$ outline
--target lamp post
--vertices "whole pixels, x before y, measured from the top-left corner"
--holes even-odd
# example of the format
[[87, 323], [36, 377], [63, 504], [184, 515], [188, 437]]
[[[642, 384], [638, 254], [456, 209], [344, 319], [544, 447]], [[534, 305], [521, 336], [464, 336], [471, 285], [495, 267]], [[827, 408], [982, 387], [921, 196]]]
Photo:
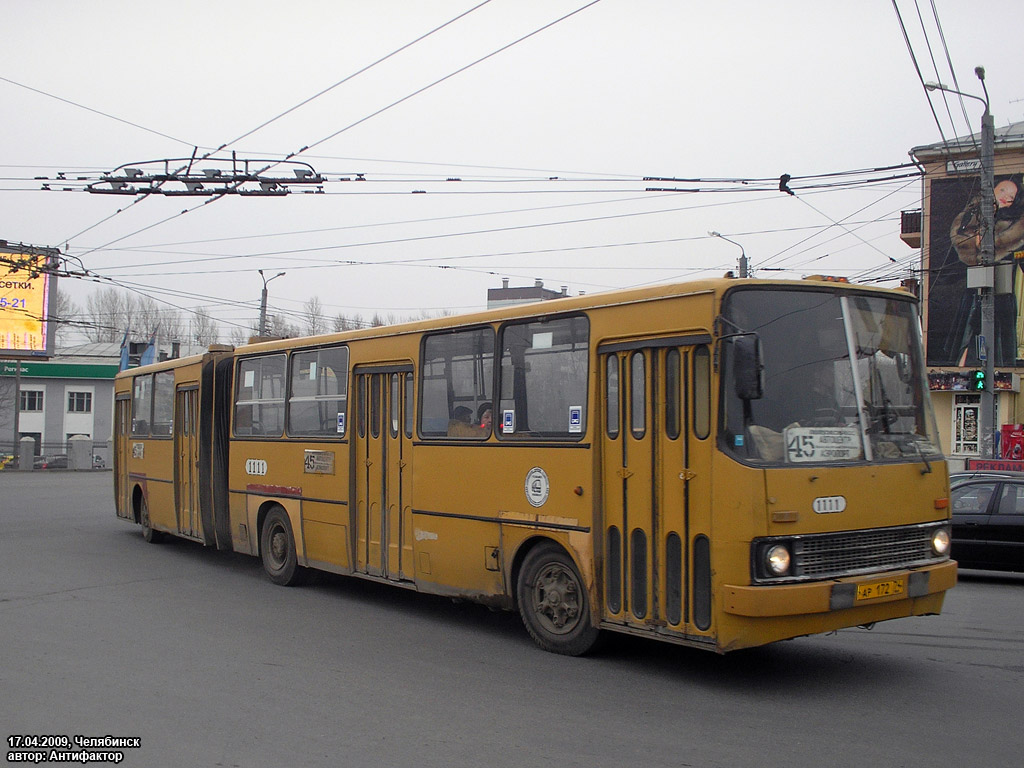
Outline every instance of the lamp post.
[[266, 336], [266, 318], [267, 300], [268, 292], [267, 287], [268, 283], [277, 278], [285, 275], [285, 272], [281, 272], [269, 278], [265, 277], [262, 269], [257, 270], [261, 277], [263, 284], [261, 295], [260, 313], [259, 320], [259, 336]]
[[748, 264], [746, 255], [742, 245], [739, 243], [724, 236], [716, 231], [708, 231], [708, 236], [719, 238], [731, 243], [740, 248], [741, 252], [738, 264], [739, 264], [739, 277], [744, 278], [748, 277]]
[[981, 131], [981, 206], [982, 228], [978, 269], [983, 273], [980, 279], [974, 281], [979, 287], [981, 302], [981, 336], [980, 351], [985, 373], [985, 387], [981, 394], [980, 435], [980, 455], [984, 458], [994, 458], [993, 440], [996, 428], [996, 418], [994, 384], [995, 353], [999, 346], [995, 337], [994, 306], [995, 276], [995, 252], [994, 229], [995, 204], [994, 195], [994, 121], [990, 111], [989, 99], [985, 82], [985, 69], [979, 66], [975, 68], [975, 73], [982, 85], [984, 98], [956, 90], [939, 83], [926, 83], [925, 88], [929, 91], [938, 90], [981, 101], [984, 106]]

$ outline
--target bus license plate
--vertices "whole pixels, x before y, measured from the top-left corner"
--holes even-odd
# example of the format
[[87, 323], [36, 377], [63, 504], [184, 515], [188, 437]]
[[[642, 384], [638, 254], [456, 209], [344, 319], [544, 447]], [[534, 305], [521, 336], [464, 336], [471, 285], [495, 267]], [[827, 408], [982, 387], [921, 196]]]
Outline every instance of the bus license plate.
[[869, 600], [889, 596], [899, 595], [905, 592], [905, 578], [899, 578], [882, 581], [862, 584], [857, 586], [856, 597], [856, 601]]

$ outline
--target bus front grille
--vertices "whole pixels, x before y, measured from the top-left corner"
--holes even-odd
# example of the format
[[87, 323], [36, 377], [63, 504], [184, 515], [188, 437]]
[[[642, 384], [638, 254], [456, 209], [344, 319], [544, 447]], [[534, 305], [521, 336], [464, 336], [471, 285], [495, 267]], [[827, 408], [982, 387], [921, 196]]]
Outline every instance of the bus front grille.
[[[835, 578], [867, 573], [916, 567], [946, 560], [947, 556], [937, 556], [931, 548], [932, 535], [936, 528], [948, 527], [948, 523], [937, 522], [920, 525], [819, 534], [773, 537], [755, 540], [753, 548], [753, 579], [755, 583], [777, 583]], [[785, 576], [770, 575], [764, 568], [764, 553], [777, 544], [784, 544], [791, 554], [791, 567]]]
[[794, 575], [806, 578], [824, 578], [880, 570], [888, 570], [913, 566], [936, 560], [931, 548], [931, 532], [935, 526], [879, 529], [831, 534], [811, 535], [796, 539], [793, 546], [794, 564]]

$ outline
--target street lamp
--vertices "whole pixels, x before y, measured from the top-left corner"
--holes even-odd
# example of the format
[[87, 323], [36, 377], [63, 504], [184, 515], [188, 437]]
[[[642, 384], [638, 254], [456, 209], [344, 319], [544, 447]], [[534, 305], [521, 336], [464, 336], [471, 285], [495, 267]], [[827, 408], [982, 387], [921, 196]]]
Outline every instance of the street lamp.
[[744, 278], [748, 277], [748, 264], [746, 255], [742, 245], [739, 243], [724, 236], [716, 231], [708, 231], [708, 236], [719, 238], [731, 243], [739, 247], [741, 251], [741, 255], [739, 259], [739, 277]]
[[278, 277], [284, 276], [286, 272], [281, 272], [269, 278], [265, 277], [262, 269], [258, 270], [263, 282], [263, 286], [261, 294], [261, 298], [259, 322], [259, 336], [266, 336], [266, 320], [267, 298], [268, 293], [267, 284]]
[[956, 90], [939, 83], [925, 83], [925, 88], [930, 92], [937, 90], [981, 101], [984, 106], [981, 133], [981, 209], [982, 223], [981, 246], [979, 257], [980, 279], [971, 281], [979, 286], [981, 298], [981, 331], [980, 354], [984, 355], [985, 385], [981, 395], [981, 438], [980, 453], [983, 458], [993, 458], [993, 442], [996, 426], [994, 383], [995, 352], [999, 347], [995, 334], [994, 309], [995, 261], [994, 220], [995, 211], [994, 188], [994, 121], [990, 111], [989, 99], [985, 82], [985, 69], [980, 66], [975, 68], [975, 73], [982, 85], [984, 98]]

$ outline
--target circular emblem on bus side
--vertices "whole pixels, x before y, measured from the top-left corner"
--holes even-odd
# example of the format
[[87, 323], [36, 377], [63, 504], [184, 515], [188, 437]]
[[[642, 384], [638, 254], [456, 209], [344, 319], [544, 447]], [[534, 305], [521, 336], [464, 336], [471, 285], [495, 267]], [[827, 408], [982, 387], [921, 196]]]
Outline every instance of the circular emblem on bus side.
[[539, 507], [545, 504], [547, 500], [549, 492], [549, 480], [547, 474], [542, 468], [534, 467], [527, 473], [525, 485], [525, 491], [526, 497], [530, 504], [535, 507]]

